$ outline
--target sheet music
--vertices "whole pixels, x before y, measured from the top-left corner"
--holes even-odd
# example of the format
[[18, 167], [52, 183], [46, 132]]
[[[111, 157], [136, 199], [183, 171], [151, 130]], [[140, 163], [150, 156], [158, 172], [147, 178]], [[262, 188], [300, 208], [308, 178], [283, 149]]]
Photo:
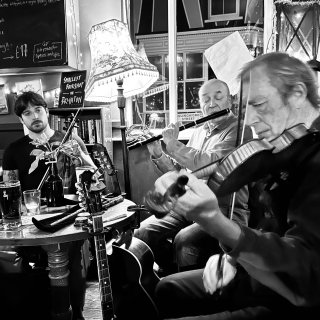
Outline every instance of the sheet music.
[[238, 79], [238, 75], [241, 69], [245, 64], [253, 59], [253, 58], [239, 32], [236, 31], [210, 47], [206, 50], [205, 50], [204, 54], [208, 62], [218, 79], [219, 79], [227, 83], [229, 87], [231, 95], [237, 94], [240, 88], [240, 79]]

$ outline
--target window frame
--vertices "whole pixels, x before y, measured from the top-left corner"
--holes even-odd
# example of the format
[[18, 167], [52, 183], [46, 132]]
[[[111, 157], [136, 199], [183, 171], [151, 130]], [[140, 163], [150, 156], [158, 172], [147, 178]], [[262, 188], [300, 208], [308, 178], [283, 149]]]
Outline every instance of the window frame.
[[[214, 0], [208, 0], [208, 20], [204, 21], [207, 22], [215, 22], [233, 20], [239, 20], [244, 18], [241, 16], [240, 15], [240, 0], [230, 0], [236, 2], [236, 9], [235, 13], [225, 14], [212, 15], [211, 13], [212, 11], [212, 4]], [[231, 1], [229, 0], [222, 0], [225, 1]]]
[[[183, 60], [183, 80], [177, 80], [177, 84], [183, 84], [183, 101], [184, 109], [178, 109], [177, 111], [178, 115], [186, 113], [196, 113], [201, 112], [200, 108], [189, 109], [185, 108], [186, 104], [186, 84], [196, 82], [204, 82], [208, 80], [208, 63], [206, 59], [203, 51], [195, 51], [187, 50], [189, 51], [177, 52], [177, 55], [182, 54]], [[188, 54], [202, 54], [202, 78], [187, 78], [187, 60], [186, 58]], [[148, 114], [157, 113], [165, 114], [166, 120], [167, 122], [167, 118], [169, 111], [169, 105], [167, 105], [166, 96], [168, 90], [162, 91], [163, 97], [163, 109], [161, 110], [150, 111], [146, 110], [146, 99], [148, 98], [143, 98], [143, 115], [146, 117]], [[161, 56], [162, 60], [162, 74], [165, 75], [166, 62], [166, 58], [167, 54], [160, 54], [158, 55], [152, 55], [152, 57], [157, 56]]]

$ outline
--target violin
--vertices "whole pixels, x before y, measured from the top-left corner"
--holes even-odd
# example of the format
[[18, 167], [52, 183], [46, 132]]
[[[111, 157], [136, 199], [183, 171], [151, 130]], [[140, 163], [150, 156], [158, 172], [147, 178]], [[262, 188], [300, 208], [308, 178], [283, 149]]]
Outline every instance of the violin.
[[[242, 187], [250, 182], [254, 182], [270, 174], [289, 168], [293, 159], [305, 157], [311, 152], [319, 148], [320, 142], [320, 134], [318, 131], [306, 128], [304, 124], [298, 124], [286, 130], [277, 138], [269, 142], [264, 139], [253, 139], [243, 144], [236, 148], [226, 156], [204, 167], [198, 169], [192, 172], [197, 178], [201, 178], [208, 177], [213, 178], [219, 183], [219, 187], [216, 193], [217, 196], [224, 196], [237, 191]], [[177, 182], [170, 186], [164, 195], [154, 191], [149, 191], [146, 195], [144, 201], [150, 212], [159, 218], [164, 216], [172, 209], [177, 198], [186, 192], [185, 187], [188, 181], [187, 176], [180, 176]]]

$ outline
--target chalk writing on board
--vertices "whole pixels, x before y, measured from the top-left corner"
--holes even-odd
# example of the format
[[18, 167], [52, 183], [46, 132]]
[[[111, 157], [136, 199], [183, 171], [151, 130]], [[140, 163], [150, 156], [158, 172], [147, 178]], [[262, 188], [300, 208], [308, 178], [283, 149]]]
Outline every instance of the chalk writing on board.
[[65, 17], [65, 0], [0, 0], [0, 69], [15, 68], [41, 67], [48, 66], [62, 66], [67, 64], [67, 41]]
[[60, 0], [11, 0], [7, 1], [1, 0], [0, 3], [0, 8], [16, 7], [27, 6], [37, 6], [41, 5], [46, 6], [46, 5], [56, 3], [62, 1]]
[[33, 56], [33, 61], [34, 63], [50, 61], [57, 60], [61, 60], [62, 58], [62, 42], [61, 42], [42, 41], [44, 42], [37, 44], [34, 45]]

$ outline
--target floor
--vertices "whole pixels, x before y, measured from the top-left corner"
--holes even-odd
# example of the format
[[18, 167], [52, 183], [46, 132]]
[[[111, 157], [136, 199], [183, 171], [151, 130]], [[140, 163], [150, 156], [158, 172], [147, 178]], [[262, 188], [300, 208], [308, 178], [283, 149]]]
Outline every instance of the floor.
[[99, 291], [99, 286], [98, 281], [95, 280], [91, 280], [87, 282], [86, 298], [83, 315], [84, 315], [85, 320], [102, 320], [102, 316], [101, 309]]

